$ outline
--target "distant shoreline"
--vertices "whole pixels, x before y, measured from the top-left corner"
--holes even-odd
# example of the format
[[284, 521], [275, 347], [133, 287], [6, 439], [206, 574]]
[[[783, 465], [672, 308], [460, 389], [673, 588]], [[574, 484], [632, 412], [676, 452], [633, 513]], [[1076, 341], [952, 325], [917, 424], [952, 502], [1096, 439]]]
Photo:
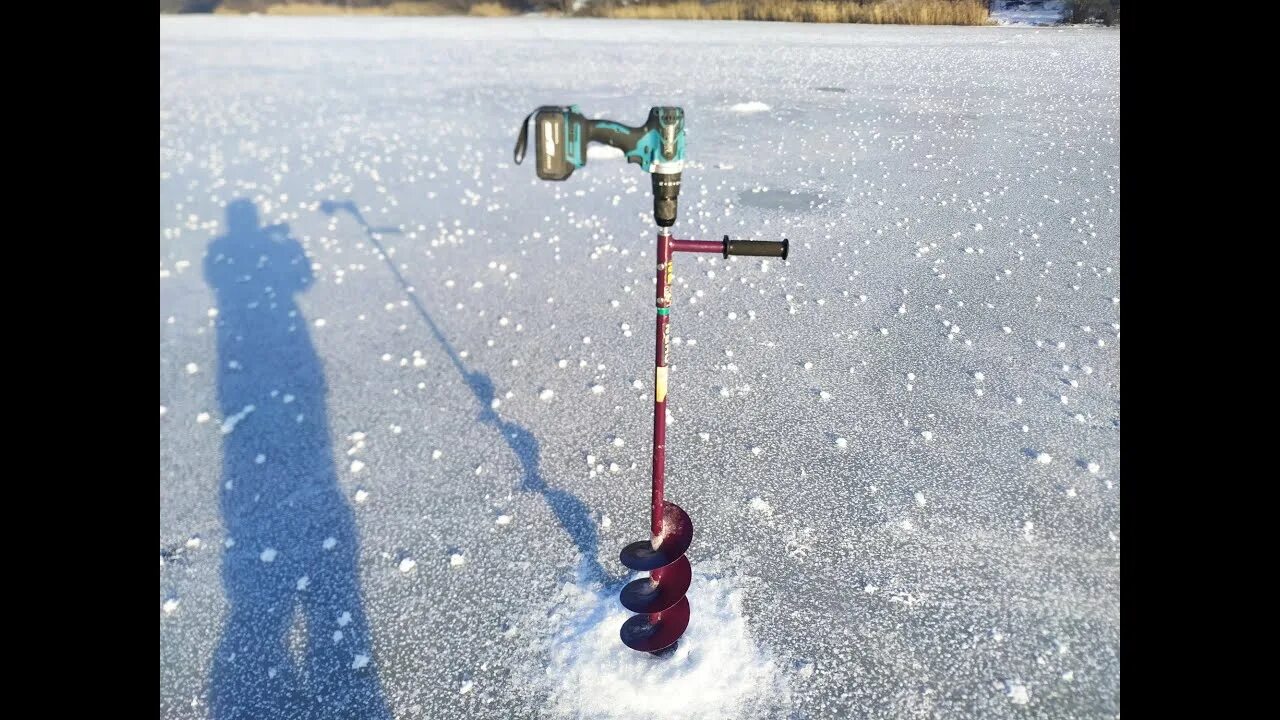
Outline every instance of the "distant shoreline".
[[716, 0], [705, 4], [697, 0], [682, 0], [661, 4], [605, 5], [599, 2], [571, 13], [554, 11], [524, 12], [506, 4], [492, 0], [473, 2], [466, 0], [424, 0], [391, 2], [385, 5], [348, 8], [342, 3], [305, 2], [274, 3], [267, 0], [205, 2], [215, 15], [316, 16], [331, 17], [340, 16], [407, 17], [458, 16], [507, 17], [529, 15], [548, 17], [584, 17], [634, 19], [713, 20], [742, 20], [847, 24], [952, 25], [986, 26], [995, 24], [988, 11], [986, 0], [888, 0], [866, 4], [820, 0]]
[[343, 0], [315, 0], [297, 3], [286, 0], [161, 0], [161, 15], [202, 14], [245, 16], [332, 17], [577, 17], [626, 19], [754, 21], [829, 24], [874, 24], [948, 26], [1082, 27], [1120, 25], [1119, 0], [879, 0], [677, 0], [658, 2], [639, 0], [559, 0], [566, 5], [580, 5], [571, 11], [538, 6], [547, 0], [391, 0], [378, 4], [349, 7]]

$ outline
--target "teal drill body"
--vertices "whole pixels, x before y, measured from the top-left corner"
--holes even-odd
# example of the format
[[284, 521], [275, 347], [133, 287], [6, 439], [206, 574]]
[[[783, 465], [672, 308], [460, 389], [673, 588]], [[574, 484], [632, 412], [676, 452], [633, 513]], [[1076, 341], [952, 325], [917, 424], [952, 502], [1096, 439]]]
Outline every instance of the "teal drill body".
[[586, 149], [589, 142], [602, 143], [622, 150], [629, 163], [639, 164], [642, 170], [652, 175], [655, 220], [659, 226], [668, 227], [674, 223], [681, 175], [685, 157], [684, 113], [681, 107], [651, 107], [647, 123], [638, 127], [632, 127], [608, 120], [592, 120], [585, 117], [576, 105], [564, 106], [544, 106], [532, 113], [522, 123], [514, 154], [515, 163], [519, 164], [523, 159], [527, 146], [528, 120], [533, 117], [537, 160], [536, 168], [539, 179], [562, 181], [587, 163]]

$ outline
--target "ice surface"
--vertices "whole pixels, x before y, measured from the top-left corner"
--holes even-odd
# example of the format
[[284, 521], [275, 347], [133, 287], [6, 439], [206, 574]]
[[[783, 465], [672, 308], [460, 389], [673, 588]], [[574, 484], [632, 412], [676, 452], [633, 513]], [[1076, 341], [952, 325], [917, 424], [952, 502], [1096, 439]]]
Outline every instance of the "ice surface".
[[672, 657], [659, 658], [643, 653], [619, 651], [619, 627], [632, 614], [618, 604], [619, 584], [591, 586], [583, 579], [562, 586], [550, 611], [540, 612], [538, 621], [545, 623], [550, 662], [528, 681], [540, 686], [548, 699], [543, 711], [550, 717], [639, 719], [657, 717], [675, 720], [725, 720], [766, 717], [780, 713], [790, 704], [789, 673], [753, 640], [749, 619], [743, 611], [744, 592], [732, 580], [695, 573], [687, 598], [695, 612]]
[[605, 160], [624, 157], [624, 152], [620, 149], [605, 145], [593, 144], [589, 144], [587, 152], [588, 160]]
[[[1113, 717], [1119, 712], [1120, 301], [1119, 31], [1100, 28], [969, 28], [513, 19], [182, 17], [160, 20], [160, 715], [165, 718], [302, 717], [433, 718], [627, 715], [638, 688], [653, 687], [670, 714], [768, 718]], [[666, 492], [694, 521], [692, 618], [683, 661], [646, 666], [617, 640], [620, 549], [648, 532], [654, 256], [649, 180], [633, 164], [596, 154], [565, 183], [544, 182], [510, 157], [519, 120], [538, 105], [565, 103], [634, 126], [657, 104], [683, 105], [689, 132], [677, 237], [791, 240], [789, 261], [678, 255], [674, 268]], [[639, 71], [650, 57], [676, 57], [663, 72]], [[738, 676], [774, 690], [752, 696]]]

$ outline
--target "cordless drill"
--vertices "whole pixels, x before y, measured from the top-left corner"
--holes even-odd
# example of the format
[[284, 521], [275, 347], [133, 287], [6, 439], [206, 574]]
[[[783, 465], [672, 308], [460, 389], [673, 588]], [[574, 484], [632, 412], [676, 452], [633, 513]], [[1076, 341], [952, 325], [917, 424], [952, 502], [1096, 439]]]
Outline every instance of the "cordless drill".
[[521, 163], [526, 153], [529, 118], [534, 118], [538, 177], [545, 180], [564, 181], [587, 161], [586, 149], [588, 142], [602, 143], [622, 150], [629, 163], [639, 164], [642, 170], [651, 174], [655, 221], [659, 227], [671, 227], [676, 221], [677, 205], [685, 154], [684, 113], [680, 107], [652, 107], [646, 124], [633, 128], [608, 120], [592, 120], [585, 117], [576, 105], [566, 106], [543, 106], [531, 113], [522, 123], [514, 154], [516, 165]]

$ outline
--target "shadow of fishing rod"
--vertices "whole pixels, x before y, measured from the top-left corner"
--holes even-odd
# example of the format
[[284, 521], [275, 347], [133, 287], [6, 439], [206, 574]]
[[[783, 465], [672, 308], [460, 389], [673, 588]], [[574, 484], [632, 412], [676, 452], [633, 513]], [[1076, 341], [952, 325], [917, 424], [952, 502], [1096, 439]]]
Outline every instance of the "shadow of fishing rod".
[[497, 429], [504, 441], [511, 449], [521, 464], [521, 489], [541, 493], [580, 553], [587, 578], [607, 581], [611, 579], [599, 562], [597, 534], [588, 510], [581, 500], [568, 491], [549, 487], [543, 478], [540, 469], [540, 444], [532, 432], [520, 425], [503, 419], [492, 407], [496, 395], [492, 379], [486, 374], [468, 369], [396, 266], [379, 240], [378, 235], [401, 234], [397, 228], [374, 228], [369, 225], [353, 201], [327, 201], [321, 202], [321, 210], [327, 215], [334, 216], [340, 212], [348, 212], [364, 229], [368, 240], [381, 254], [388, 268], [404, 290], [407, 296], [480, 405], [479, 421]]

